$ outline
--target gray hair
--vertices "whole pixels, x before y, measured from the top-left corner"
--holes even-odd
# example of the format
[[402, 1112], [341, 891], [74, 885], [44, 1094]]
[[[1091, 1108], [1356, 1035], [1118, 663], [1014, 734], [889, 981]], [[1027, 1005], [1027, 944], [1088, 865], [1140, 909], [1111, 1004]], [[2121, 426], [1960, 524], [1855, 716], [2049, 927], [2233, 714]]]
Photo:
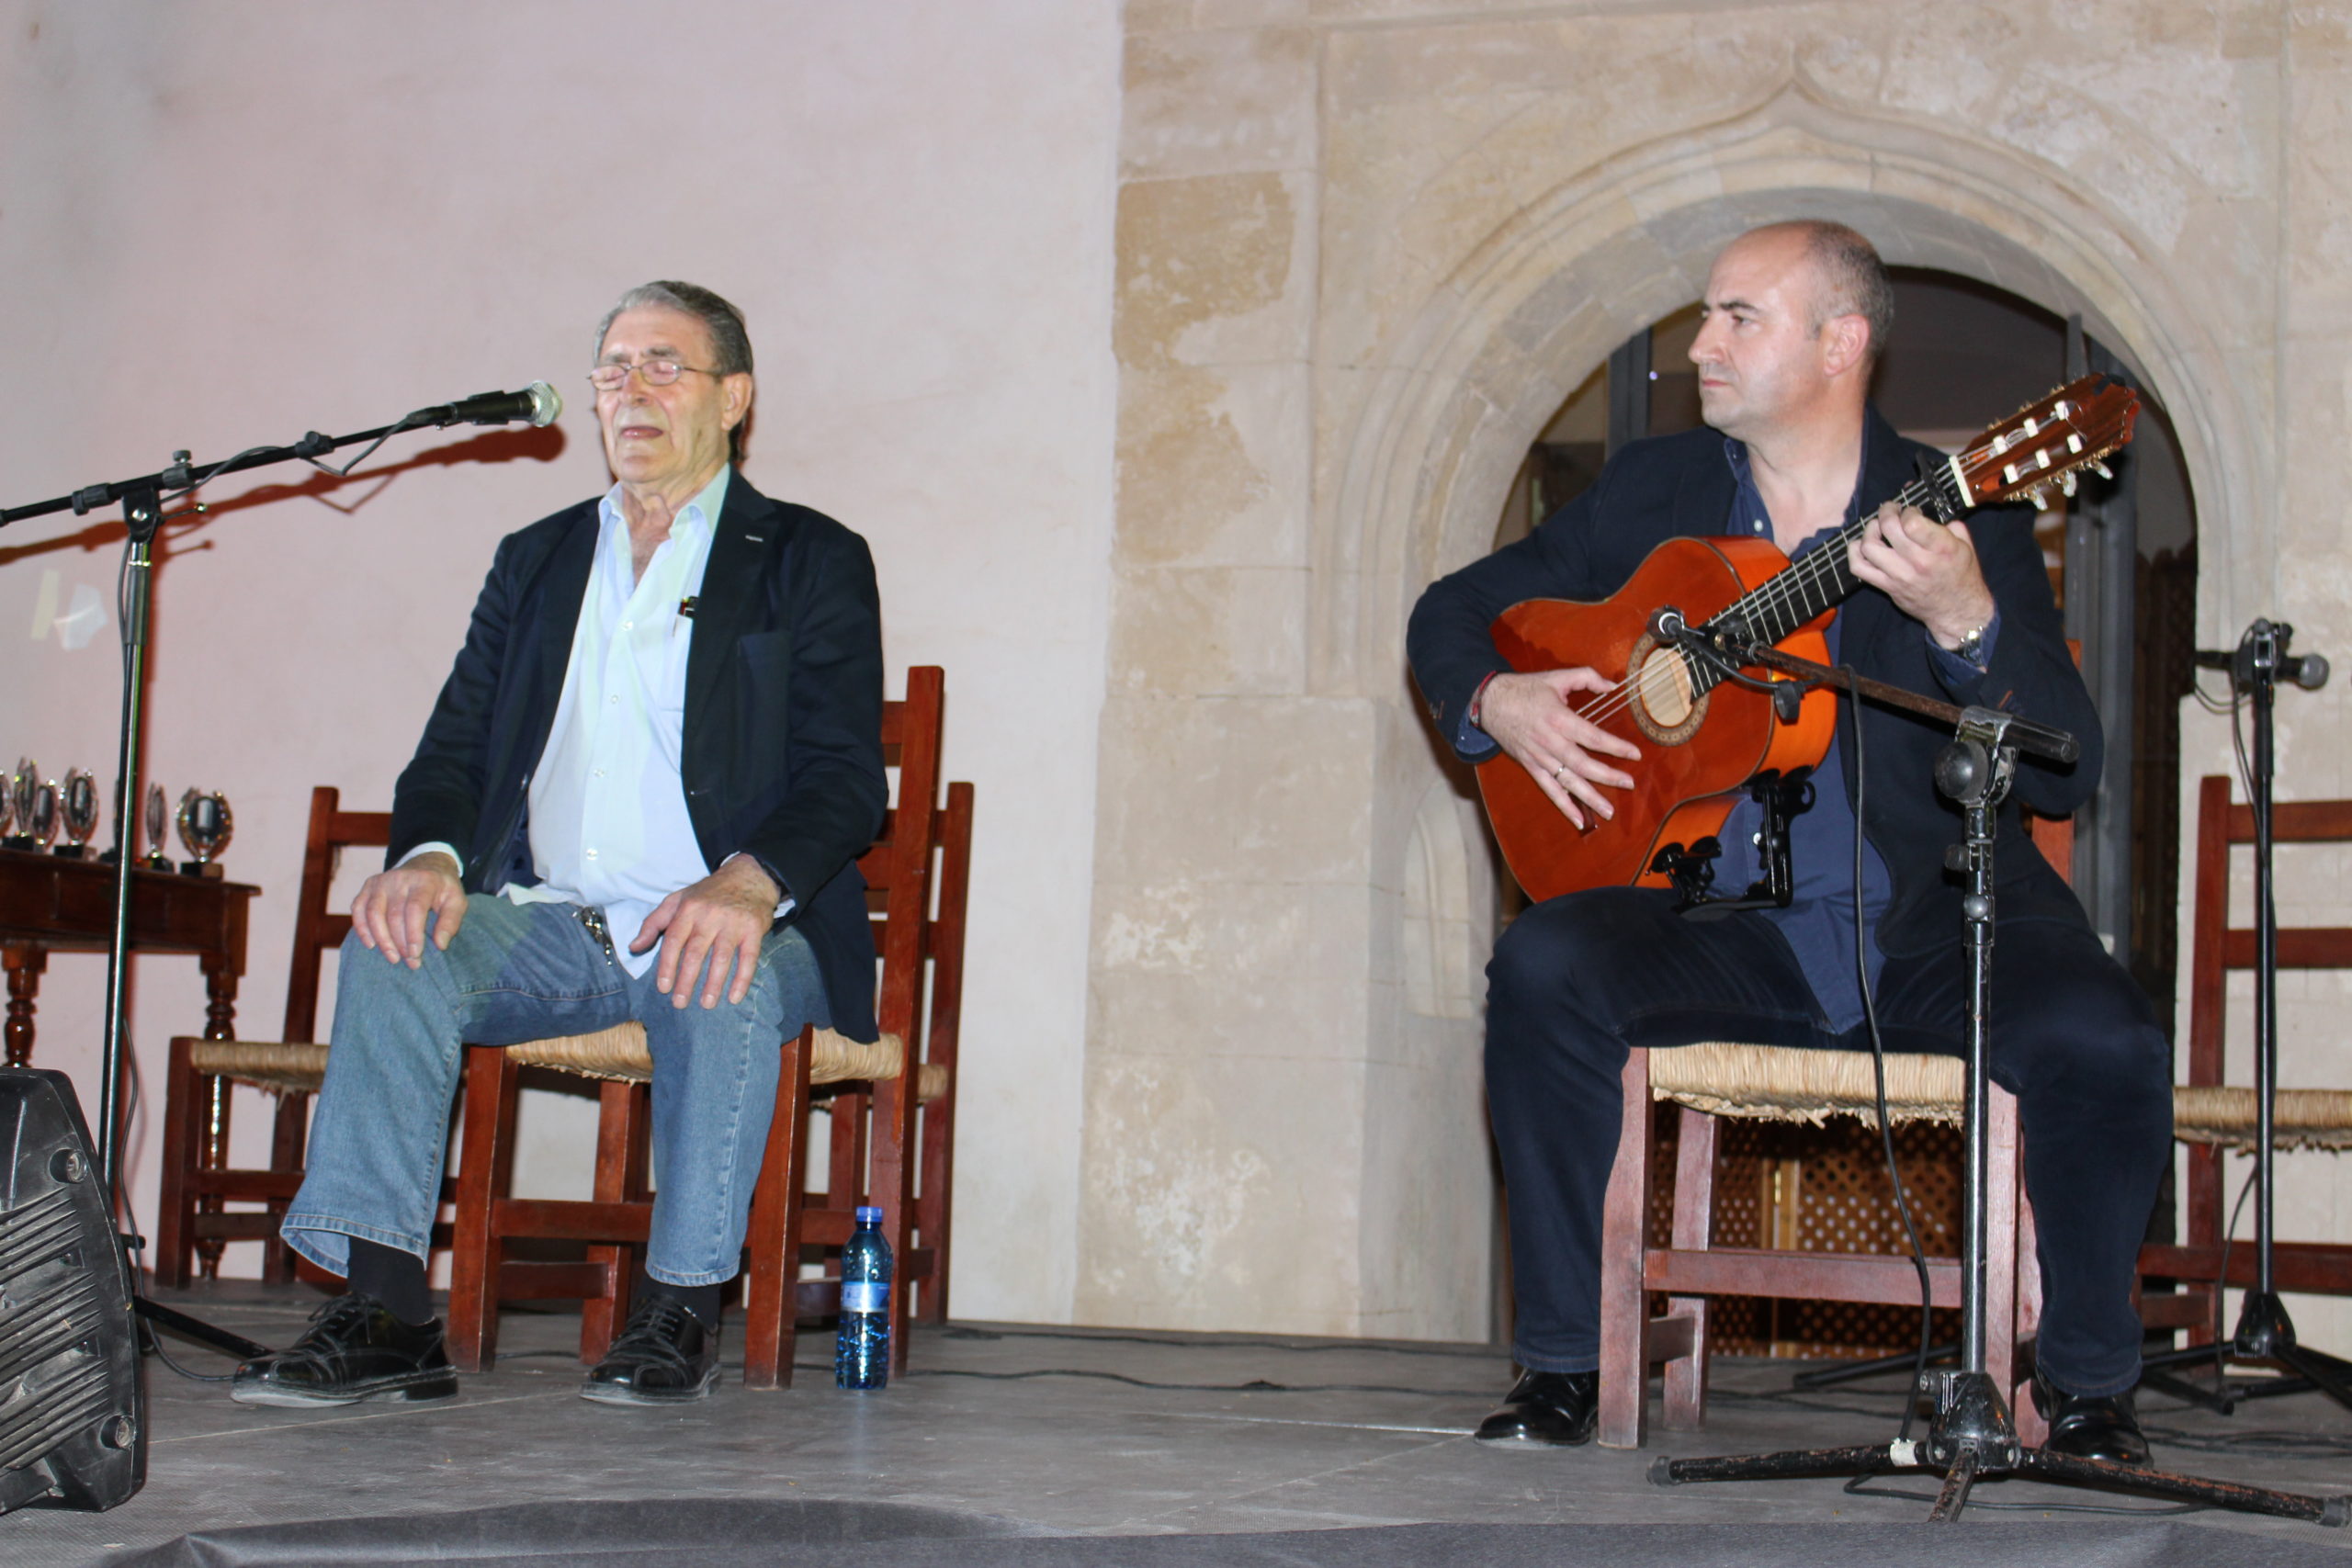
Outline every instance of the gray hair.
[[[676, 310], [700, 321], [710, 335], [717, 364], [707, 368], [720, 376], [752, 373], [753, 358], [742, 311], [716, 292], [689, 282], [658, 279], [628, 289], [602, 319], [596, 330], [592, 356], [602, 354], [604, 342], [615, 320], [625, 311], [644, 308], [662, 308]], [[748, 417], [729, 431], [729, 460], [740, 463]]]
[[1817, 277], [1807, 330], [1815, 335], [1831, 318], [1849, 314], [1863, 316], [1870, 331], [1868, 359], [1873, 366], [1885, 351], [1894, 324], [1895, 301], [1892, 285], [1880, 254], [1866, 237], [1846, 225], [1824, 220], [1799, 220], [1770, 226], [1763, 231], [1791, 233], [1802, 239]]

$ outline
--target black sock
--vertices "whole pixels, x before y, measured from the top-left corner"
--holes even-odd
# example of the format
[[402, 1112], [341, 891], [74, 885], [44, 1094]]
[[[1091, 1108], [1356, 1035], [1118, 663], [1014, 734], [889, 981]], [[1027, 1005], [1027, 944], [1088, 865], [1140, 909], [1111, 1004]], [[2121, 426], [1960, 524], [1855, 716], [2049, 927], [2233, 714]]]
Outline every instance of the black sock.
[[435, 1320], [424, 1262], [410, 1253], [357, 1237], [351, 1237], [345, 1285], [350, 1292], [374, 1297], [402, 1322], [420, 1326]]
[[644, 1295], [666, 1298], [685, 1306], [701, 1323], [707, 1331], [718, 1327], [722, 1310], [721, 1302], [723, 1284], [718, 1283], [695, 1286], [676, 1285], [641, 1273], [640, 1281]]

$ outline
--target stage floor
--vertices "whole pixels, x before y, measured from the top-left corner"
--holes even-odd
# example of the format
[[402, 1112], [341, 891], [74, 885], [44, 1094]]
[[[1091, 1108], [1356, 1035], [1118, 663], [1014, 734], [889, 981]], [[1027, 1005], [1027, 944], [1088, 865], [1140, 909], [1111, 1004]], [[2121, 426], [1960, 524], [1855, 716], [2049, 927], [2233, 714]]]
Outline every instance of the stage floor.
[[[150, 1360], [150, 1478], [141, 1495], [105, 1516], [28, 1509], [0, 1520], [0, 1563], [89, 1564], [198, 1529], [451, 1510], [536, 1501], [726, 1497], [847, 1499], [921, 1505], [1084, 1534], [1277, 1531], [1405, 1523], [1902, 1523], [1920, 1517], [1923, 1504], [1846, 1495], [1835, 1481], [1656, 1489], [1645, 1476], [1655, 1456], [1862, 1443], [1894, 1432], [1897, 1380], [1804, 1398], [1788, 1395], [1791, 1361], [1721, 1360], [1706, 1433], [1654, 1433], [1648, 1450], [1495, 1451], [1466, 1437], [1506, 1386], [1504, 1357], [1481, 1348], [966, 1325], [916, 1332], [910, 1373], [880, 1395], [849, 1395], [831, 1387], [829, 1337], [804, 1336], [796, 1388], [755, 1395], [734, 1386], [683, 1414], [619, 1410], [577, 1399], [576, 1316], [514, 1311], [504, 1317], [499, 1371], [467, 1380], [458, 1401], [416, 1407], [368, 1404], [314, 1414], [234, 1406], [219, 1385], [187, 1381]], [[2352, 1490], [2352, 1415], [2309, 1394], [2257, 1403], [2227, 1418], [2151, 1399], [2143, 1408], [2163, 1465], [2210, 1476], [2312, 1492]], [[290, 1341], [318, 1296], [232, 1282], [168, 1299], [268, 1344]], [[1982, 1500], [2029, 1506], [2010, 1514], [1970, 1508], [1980, 1528], [2067, 1517], [2050, 1503], [2133, 1502], [2015, 1483], [1980, 1489]], [[2192, 1521], [2352, 1551], [2352, 1531], [2207, 1513]], [[174, 1356], [192, 1370], [226, 1372], [222, 1359], [175, 1343]]]

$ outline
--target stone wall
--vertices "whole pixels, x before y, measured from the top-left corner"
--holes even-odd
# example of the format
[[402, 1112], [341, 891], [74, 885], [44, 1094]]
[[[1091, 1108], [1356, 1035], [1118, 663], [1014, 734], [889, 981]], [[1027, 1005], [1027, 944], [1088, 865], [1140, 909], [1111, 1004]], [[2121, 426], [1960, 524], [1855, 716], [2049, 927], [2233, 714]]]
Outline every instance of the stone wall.
[[[2348, 290], [2338, 265], [2352, 174], [2343, 126], [2346, 10], [2265, 4], [1484, 4], [1477, 0], [1128, 0], [1117, 237], [1120, 403], [1112, 665], [1104, 716], [1077, 1314], [1084, 1321], [1476, 1337], [1487, 1322], [1492, 1215], [1477, 1073], [1479, 971], [1492, 932], [1492, 875], [1463, 781], [1420, 720], [1402, 663], [1403, 620], [1423, 583], [1487, 548], [1503, 495], [1532, 434], [1618, 341], [1696, 296], [1713, 251], [1752, 221], [1805, 212], [1846, 220], [1873, 237], [1891, 261], [1973, 276], [2086, 321], [2139, 370], [2177, 425], [2205, 536], [2199, 623], [2210, 643], [2264, 609], [2291, 616], [2322, 649], [2346, 629], [2341, 543]], [[2304, 699], [2287, 748], [2291, 793], [2341, 793], [2334, 692]], [[2315, 1038], [2293, 1070], [2341, 1068], [2345, 1048]], [[2213, 752], [2212, 727], [2191, 724], [2191, 773]], [[2333, 1166], [2306, 1158], [2299, 1179], [2334, 1192]]]

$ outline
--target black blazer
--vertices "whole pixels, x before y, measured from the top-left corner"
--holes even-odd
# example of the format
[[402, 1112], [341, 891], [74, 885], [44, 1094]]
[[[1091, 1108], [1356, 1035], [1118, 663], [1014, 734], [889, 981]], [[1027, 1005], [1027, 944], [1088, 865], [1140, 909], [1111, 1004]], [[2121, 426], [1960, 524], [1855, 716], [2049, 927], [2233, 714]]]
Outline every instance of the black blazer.
[[[2068, 649], [2028, 509], [2001, 506], [1966, 520], [2001, 620], [1989, 671], [1965, 682], [1951, 682], [1920, 626], [1877, 589], [1860, 587], [1839, 612], [1840, 657], [1865, 674], [1963, 705], [2002, 708], [2075, 733], [2082, 758], [2069, 770], [2023, 759], [1999, 817], [1996, 852], [2001, 919], [2052, 919], [2087, 924], [2074, 894], [2032, 847], [2018, 818], [2019, 802], [2044, 815], [2066, 816], [2091, 797], [2102, 761], [2102, 739], [2097, 714]], [[1719, 431], [1706, 428], [1632, 444], [1611, 460], [1595, 484], [1525, 538], [1429, 586], [1412, 613], [1408, 639], [1408, 660], [1442, 735], [1452, 742], [1465, 706], [1487, 674], [1510, 668], [1496, 651], [1488, 627], [1505, 607], [1529, 598], [1599, 601], [1616, 592], [1654, 547], [1670, 537], [1724, 535], [1736, 489]], [[1959, 810], [1934, 790], [1932, 764], [1951, 733], [1921, 717], [1864, 702], [1860, 707], [1867, 767], [1865, 832], [1893, 874], [1894, 896], [1876, 931], [1881, 949], [1890, 956], [1919, 954], [1958, 940], [1960, 886], [1943, 872], [1942, 851], [1959, 838]], [[1872, 409], [1867, 412], [1861, 499], [1866, 512], [1895, 495], [1916, 475], [1917, 457], [1941, 456], [1897, 435]], [[1857, 783], [1854, 746], [1839, 747], [1850, 798]]]
[[[805, 933], [816, 955], [836, 1030], [861, 1041], [875, 1038], [873, 942], [863, 879], [853, 863], [880, 831], [888, 799], [880, 741], [882, 680], [878, 604], [870, 554], [860, 536], [820, 513], [763, 497], [739, 473], [730, 477], [697, 600], [686, 682], [681, 767], [689, 817], [708, 865], [746, 851], [781, 875], [797, 908], [786, 918]], [[527, 784], [550, 733], [599, 533], [598, 503], [589, 500], [504, 537], [477, 601], [469, 632], [413, 756], [395, 786], [388, 865], [432, 840], [459, 847], [469, 890], [493, 894], [510, 882], [535, 882], [526, 821]]]

